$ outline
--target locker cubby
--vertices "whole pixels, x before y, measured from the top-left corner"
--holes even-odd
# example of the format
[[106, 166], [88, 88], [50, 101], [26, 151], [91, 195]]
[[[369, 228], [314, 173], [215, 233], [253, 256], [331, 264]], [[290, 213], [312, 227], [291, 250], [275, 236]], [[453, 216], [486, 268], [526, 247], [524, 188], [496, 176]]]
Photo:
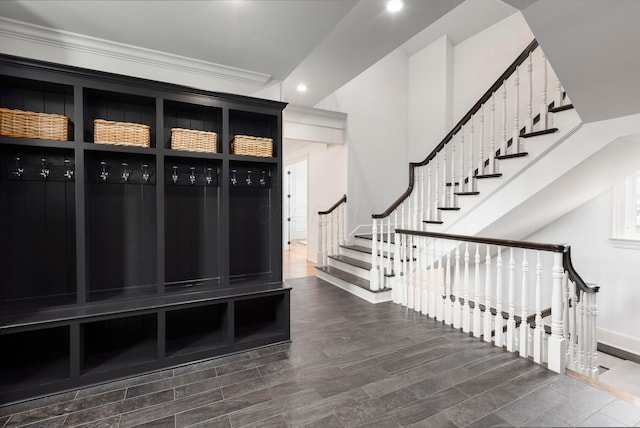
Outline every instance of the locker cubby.
[[[279, 238], [273, 234], [273, 223], [280, 220], [273, 217], [281, 214], [280, 210], [274, 210], [274, 206], [279, 206], [280, 202], [275, 200], [272, 185], [273, 166], [268, 164], [244, 162], [230, 162], [229, 181], [229, 192], [230, 276], [240, 280], [254, 278], [268, 278], [277, 263], [279, 251], [273, 251], [273, 242]], [[263, 176], [265, 181], [262, 185]]]
[[220, 189], [219, 185], [220, 163], [216, 161], [211, 161], [188, 158], [165, 158], [165, 193], [164, 197], [165, 217], [165, 279], [166, 289], [171, 292], [200, 290], [219, 286], [220, 268], [219, 236], [220, 222]]
[[217, 133], [217, 148], [216, 152], [220, 153], [221, 146], [220, 141], [222, 137], [222, 109], [217, 107], [186, 103], [169, 100], [164, 100], [164, 148], [171, 149], [171, 128], [179, 128], [211, 132]]
[[57, 114], [66, 116], [73, 121], [74, 115], [74, 103], [73, 86], [55, 83], [34, 80], [10, 76], [0, 76], [0, 107], [40, 113]]
[[[0, 249], [0, 310], [4, 313], [76, 302], [76, 275], [75, 168], [74, 151], [70, 150], [10, 145], [0, 148]], [[65, 172], [70, 172], [70, 178], [65, 177]]]
[[288, 314], [288, 300], [287, 295], [281, 294], [245, 299], [234, 302], [234, 342], [239, 343], [263, 340], [287, 334], [289, 321]]
[[124, 367], [133, 366], [150, 362], [157, 360], [157, 317], [155, 313], [146, 314], [82, 323], [80, 327], [80, 374], [85, 375], [115, 370]]
[[[87, 301], [93, 301], [114, 298], [128, 298], [157, 293], [157, 199], [155, 158], [153, 156], [107, 152], [86, 152], [85, 202], [86, 206], [86, 233]], [[123, 177], [128, 173], [127, 180]]]
[[150, 126], [150, 146], [155, 148], [156, 126], [156, 102], [155, 98], [116, 92], [94, 89], [89, 89], [85, 88], [83, 98], [84, 102], [83, 107], [84, 111], [83, 136], [85, 142], [94, 143], [94, 119], [102, 119], [112, 121], [142, 124]]
[[192, 307], [182, 309], [170, 310], [166, 312], [166, 330], [165, 334], [166, 346], [166, 355], [170, 357], [211, 350], [229, 345], [228, 328], [228, 319], [227, 303], [218, 303], [209, 305]]
[[270, 138], [274, 140], [273, 153], [273, 157], [278, 157], [277, 146], [279, 124], [278, 117], [274, 115], [237, 110], [229, 110], [229, 138], [231, 139], [236, 135], [246, 135], [258, 137]]
[[69, 379], [70, 375], [70, 330], [68, 326], [61, 326], [29, 331], [0, 333], [0, 389], [3, 393], [31, 386], [35, 384], [41, 386]]

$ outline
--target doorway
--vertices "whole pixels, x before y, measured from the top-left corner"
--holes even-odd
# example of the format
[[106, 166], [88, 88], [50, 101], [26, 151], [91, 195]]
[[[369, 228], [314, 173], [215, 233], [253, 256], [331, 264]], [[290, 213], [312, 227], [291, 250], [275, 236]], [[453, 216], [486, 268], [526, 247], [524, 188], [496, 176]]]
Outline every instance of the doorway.
[[284, 222], [285, 278], [300, 277], [315, 275], [313, 264], [307, 260], [308, 208], [308, 162], [306, 158], [297, 161], [286, 166], [284, 201]]

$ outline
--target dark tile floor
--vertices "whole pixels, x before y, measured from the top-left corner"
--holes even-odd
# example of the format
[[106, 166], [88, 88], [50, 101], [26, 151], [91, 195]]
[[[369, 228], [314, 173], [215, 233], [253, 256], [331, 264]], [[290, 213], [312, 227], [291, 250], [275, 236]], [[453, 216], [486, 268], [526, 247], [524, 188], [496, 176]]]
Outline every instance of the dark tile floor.
[[323, 281], [312, 277], [289, 280], [292, 287], [292, 342], [149, 374], [129, 379], [0, 408], [0, 427], [131, 427], [136, 426], [159, 427], [380, 427], [597, 426], [637, 426], [640, 422], [640, 407], [565, 375], [558, 375], [392, 303], [371, 305]]

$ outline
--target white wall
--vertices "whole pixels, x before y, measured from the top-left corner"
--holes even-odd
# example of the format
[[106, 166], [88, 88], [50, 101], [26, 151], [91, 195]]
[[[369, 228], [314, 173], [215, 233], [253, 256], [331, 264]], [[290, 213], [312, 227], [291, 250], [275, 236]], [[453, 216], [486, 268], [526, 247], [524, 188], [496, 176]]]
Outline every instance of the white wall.
[[597, 284], [601, 287], [598, 296], [598, 327], [605, 330], [599, 333], [599, 340], [618, 347], [640, 353], [640, 333], [637, 328], [640, 323], [640, 313], [636, 307], [640, 301], [640, 276], [638, 272], [639, 250], [615, 248], [610, 240], [611, 235], [613, 191], [609, 190], [539, 230], [526, 239], [532, 241], [554, 243], [570, 243], [572, 248], [572, 257], [574, 266], [585, 282]]
[[317, 236], [318, 218], [317, 212], [325, 210], [330, 207], [347, 192], [347, 168], [348, 158], [347, 147], [343, 145], [330, 145], [319, 143], [291, 143], [285, 139], [284, 156], [284, 166], [289, 165], [302, 159], [308, 159], [308, 175], [307, 252], [307, 259], [316, 262], [316, 257], [318, 242]]
[[411, 162], [421, 162], [450, 130], [452, 125], [452, 92], [453, 88], [452, 73], [453, 45], [446, 35], [408, 58], [408, 103], [408, 157]]
[[348, 113], [346, 140], [348, 151], [348, 203], [347, 228], [350, 233], [359, 225], [371, 225], [371, 215], [385, 210], [408, 186], [407, 128], [408, 94], [407, 82], [408, 64], [406, 55], [400, 50], [396, 50], [319, 103], [316, 107]]

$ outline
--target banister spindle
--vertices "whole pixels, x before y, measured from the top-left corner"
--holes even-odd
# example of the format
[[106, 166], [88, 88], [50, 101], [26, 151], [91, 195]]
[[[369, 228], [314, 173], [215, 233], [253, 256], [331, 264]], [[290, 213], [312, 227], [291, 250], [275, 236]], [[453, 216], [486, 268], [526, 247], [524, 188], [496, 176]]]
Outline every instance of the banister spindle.
[[564, 274], [564, 270], [562, 264], [563, 253], [553, 253], [554, 260], [552, 268], [552, 279], [553, 283], [552, 288], [551, 323], [551, 336], [548, 341], [548, 369], [559, 373], [563, 373], [566, 365], [566, 342], [563, 336], [562, 313], [562, 281]]
[[466, 333], [470, 332], [470, 324], [471, 320], [470, 317], [469, 292], [469, 279], [469, 254], [468, 243], [465, 243], [464, 262], [463, 292], [463, 296], [464, 302], [462, 308], [462, 331]]
[[[387, 218], [387, 244], [386, 246], [387, 250], [386, 269], [385, 274], [387, 275], [391, 274], [393, 268], [391, 256], [392, 252], [392, 235], [391, 214]], [[385, 284], [383, 281], [382, 285], [384, 289]], [[386, 281], [386, 278], [383, 279]], [[395, 240], [395, 235], [394, 238]]]
[[514, 250], [512, 246], [510, 249], [509, 266], [508, 289], [508, 313], [506, 343], [507, 351], [511, 352], [515, 351], [516, 322], [515, 321], [515, 268]]
[[511, 152], [515, 154], [520, 153], [520, 147], [519, 136], [520, 132], [519, 117], [519, 108], [520, 110], [519, 101], [519, 66], [517, 66], [515, 71], [514, 82], [514, 126], [512, 138], [512, 148]]
[[328, 263], [328, 217], [327, 215], [323, 215], [323, 227], [324, 231], [323, 250], [323, 261], [324, 261], [323, 265], [326, 266]]
[[442, 150], [443, 157], [442, 172], [442, 181], [441, 185], [442, 189], [441, 198], [441, 207], [448, 207], [447, 200], [447, 194], [448, 196], [447, 189], [447, 148], [446, 143]]
[[452, 272], [451, 271], [451, 252], [447, 250], [446, 259], [445, 286], [444, 311], [444, 320], [445, 324], [452, 325], [453, 322], [452, 317], [452, 303], [450, 298], [451, 296]]
[[423, 315], [428, 315], [428, 271], [427, 248], [427, 237], [417, 237], [419, 252], [419, 271], [420, 275], [419, 290], [418, 289], [420, 302], [419, 309]]
[[378, 268], [377, 261], [378, 263], [377, 252], [377, 236], [378, 232], [377, 227], [377, 221], [374, 217], [372, 220], [372, 244], [371, 261], [370, 284], [370, 288], [375, 291], [379, 289], [379, 285], [378, 282], [379, 278], [378, 273]]
[[440, 221], [440, 213], [438, 209], [440, 205], [440, 186], [439, 181], [441, 176], [440, 175], [439, 167], [440, 161], [440, 151], [434, 159], [435, 161], [435, 169], [434, 192], [433, 201], [434, 201], [432, 205], [433, 211], [431, 218], [431, 220], [436, 221]]
[[[432, 213], [432, 166], [430, 161], [427, 166], [427, 181], [426, 208], [425, 206], [426, 212], [426, 220], [431, 221], [433, 220]], [[422, 222], [423, 228], [420, 230], [426, 230], [426, 225]]]
[[473, 192], [475, 189], [473, 177], [474, 177], [474, 116], [472, 115], [470, 119], [470, 123], [469, 124], [470, 128], [469, 145], [469, 171], [467, 177], [467, 184], [466, 188], [468, 192]]
[[324, 267], [324, 258], [322, 248], [324, 244], [323, 245], [322, 229], [323, 215], [318, 214], [318, 237], [317, 254], [316, 259], [317, 265], [320, 269], [320, 267]]
[[559, 107], [563, 105], [564, 103], [564, 97], [562, 85], [558, 77], [556, 80], [557, 81], [556, 85], [557, 89], [557, 97], [555, 101], [555, 107]]
[[449, 189], [449, 207], [456, 207], [455, 200], [455, 192], [456, 176], [455, 161], [456, 143], [456, 139], [454, 135], [451, 140], [451, 166], [450, 177], [451, 183]]
[[533, 341], [533, 359], [535, 363], [542, 364], [543, 360], [544, 330], [543, 322], [541, 313], [542, 309], [541, 296], [541, 289], [542, 267], [540, 256], [540, 252], [537, 253], [536, 274], [535, 297], [535, 325]]
[[542, 53], [543, 71], [542, 93], [541, 95], [540, 118], [540, 130], [546, 130], [548, 127], [548, 115], [547, 92], [547, 61], [544, 53]]
[[493, 174], [496, 172], [495, 169], [495, 91], [491, 97], [491, 107], [490, 105], [491, 113], [491, 117], [490, 121], [491, 121], [490, 143], [489, 164], [489, 174]]
[[442, 246], [442, 242], [443, 241], [439, 240], [433, 245], [437, 245], [437, 259], [438, 271], [437, 282], [436, 305], [436, 319], [439, 321], [445, 321], [445, 312], [444, 306], [446, 301], [445, 299], [446, 291], [445, 280], [445, 276], [443, 270], [442, 261], [443, 255]]
[[503, 347], [503, 327], [502, 304], [502, 266], [503, 268], [501, 253], [501, 247], [498, 247], [498, 253], [496, 261], [496, 305], [495, 330], [495, 346], [499, 347]]
[[571, 302], [569, 310], [569, 318], [568, 323], [569, 327], [568, 336], [568, 367], [572, 370], [576, 371], [577, 351], [578, 350], [576, 322], [576, 305], [577, 301], [576, 299], [577, 295], [576, 291], [575, 282], [570, 281], [569, 286], [570, 290]]
[[591, 357], [591, 367], [590, 365], [591, 372], [589, 376], [597, 381], [599, 372], [597, 354], [597, 326], [596, 322], [598, 310], [597, 301], [597, 293], [584, 293], [589, 308], [588, 317], [588, 329], [590, 340], [590, 345], [589, 350]]
[[480, 296], [480, 258], [479, 243], [476, 243], [476, 247], [474, 261], [475, 270], [474, 271], [474, 301], [475, 303], [473, 311], [473, 333], [474, 337], [480, 337], [482, 333], [481, 324]]
[[519, 355], [524, 358], [528, 358], [529, 354], [529, 345], [528, 341], [529, 335], [529, 326], [527, 322], [528, 312], [527, 303], [527, 295], [528, 291], [527, 289], [528, 263], [526, 250], [523, 250], [522, 273], [521, 296], [521, 318], [519, 342]]
[[454, 298], [453, 305], [453, 324], [454, 328], [461, 328], [461, 307], [460, 303], [461, 289], [460, 260], [460, 245], [457, 245], [455, 252], [455, 261], [454, 280], [452, 294]]
[[485, 167], [485, 156], [484, 152], [485, 140], [484, 112], [485, 104], [482, 104], [480, 111], [480, 129], [479, 138], [480, 136], [479, 145], [479, 149], [478, 170], [477, 175], [484, 175]]
[[418, 222], [418, 217], [419, 219], [421, 201], [420, 196], [420, 190], [422, 186], [421, 182], [423, 177], [419, 174], [415, 174], [417, 182], [412, 192], [413, 200], [413, 214], [412, 218], [411, 227], [414, 231], [419, 229]]
[[491, 298], [491, 266], [490, 245], [486, 245], [485, 268], [485, 297], [484, 320], [484, 341], [490, 343], [492, 335], [491, 334], [492, 329]]
[[586, 330], [585, 328], [586, 322], [585, 299], [584, 293], [581, 293], [581, 298], [579, 302], [577, 302], [579, 324], [578, 337], [579, 344], [578, 349], [579, 349], [578, 356], [578, 364], [576, 368], [576, 371], [581, 374], [585, 374], [585, 366], [586, 368], [585, 358], [586, 356], [585, 351], [587, 344]]
[[[394, 282], [398, 284], [400, 280], [401, 264], [401, 235], [394, 235], [394, 257], [393, 266]], [[397, 207], [394, 211], [394, 231], [399, 227], [398, 218], [398, 210]], [[399, 291], [396, 296], [397, 301], [393, 300], [397, 303], [401, 303], [401, 295]]]
[[414, 301], [416, 281], [416, 273], [414, 267], [414, 260], [411, 253], [413, 246], [413, 235], [407, 235], [407, 240], [408, 268], [405, 275], [407, 276], [407, 290], [406, 305], [408, 309], [414, 309]]
[[525, 133], [531, 133], [533, 130], [533, 74], [532, 53], [529, 53], [528, 58], [527, 68], [528, 78], [528, 88], [527, 111], [527, 115], [526, 128]]
[[502, 156], [507, 154], [507, 84], [505, 79], [502, 84], [502, 113], [501, 136], [501, 142], [500, 155]]
[[429, 289], [428, 308], [428, 315], [434, 319], [438, 319], [436, 308], [436, 297], [438, 293], [436, 293], [437, 283], [435, 260], [435, 245], [436, 241], [433, 239], [429, 239], [428, 244], [428, 265], [430, 270], [428, 291]]
[[419, 205], [419, 211], [418, 215], [416, 219], [416, 229], [421, 231], [424, 230], [423, 226], [424, 224], [422, 220], [425, 218], [425, 176], [424, 172], [425, 166], [419, 167], [420, 175], [420, 182]]
[[[465, 129], [463, 124], [460, 131], [460, 148], [459, 153], [460, 151], [459, 164], [459, 183], [457, 191], [460, 192], [465, 192], [465, 175], [464, 171], [465, 167], [464, 159], [465, 145], [465, 134], [464, 136]], [[455, 191], [454, 194], [455, 196]]]
[[334, 255], [333, 250], [334, 246], [333, 241], [334, 236], [333, 217], [333, 213], [328, 214], [328, 223], [329, 221], [328, 230], [328, 240], [329, 238], [328, 247], [328, 256], [330, 255]]

